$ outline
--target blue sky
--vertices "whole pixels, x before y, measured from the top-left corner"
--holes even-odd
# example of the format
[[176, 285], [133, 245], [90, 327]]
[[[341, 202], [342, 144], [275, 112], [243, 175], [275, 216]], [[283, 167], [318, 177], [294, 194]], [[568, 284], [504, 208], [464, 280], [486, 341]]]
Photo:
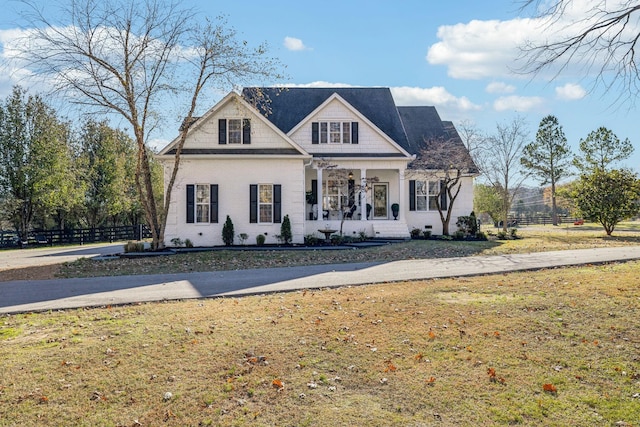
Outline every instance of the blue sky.
[[[423, 0], [388, 1], [326, 0], [320, 3], [285, 0], [257, 1], [203, 1], [185, 0], [183, 6], [192, 6], [211, 18], [226, 14], [229, 25], [251, 44], [268, 43], [271, 55], [277, 57], [285, 65], [289, 79], [284, 83], [307, 86], [328, 86], [333, 85], [390, 87], [398, 105], [435, 105], [444, 120], [473, 122], [479, 129], [491, 133], [498, 123], [508, 123], [517, 113], [527, 119], [532, 141], [541, 118], [551, 113], [558, 118], [572, 147], [576, 149], [580, 139], [599, 126], [607, 126], [621, 139], [629, 138], [634, 145], [640, 140], [635, 122], [639, 112], [627, 104], [612, 105], [618, 93], [605, 93], [599, 88], [592, 90], [593, 76], [584, 73], [564, 74], [552, 81], [543, 75], [536, 78], [514, 74], [512, 70], [519, 68], [517, 46], [525, 40], [539, 40], [542, 32], [539, 22], [529, 19], [531, 14], [519, 11], [517, 0], [454, 0], [446, 2]], [[20, 3], [5, 0], [0, 21], [0, 49], [8, 43], [22, 24], [16, 11]], [[5, 97], [19, 77], [6, 73], [0, 73], [0, 97]], [[177, 121], [156, 135], [159, 144], [176, 136]], [[640, 153], [639, 149], [625, 165], [639, 171]], [[0, 66], [7, 61], [6, 50], [0, 50]], [[574, 0], [578, 5], [592, 0]]]

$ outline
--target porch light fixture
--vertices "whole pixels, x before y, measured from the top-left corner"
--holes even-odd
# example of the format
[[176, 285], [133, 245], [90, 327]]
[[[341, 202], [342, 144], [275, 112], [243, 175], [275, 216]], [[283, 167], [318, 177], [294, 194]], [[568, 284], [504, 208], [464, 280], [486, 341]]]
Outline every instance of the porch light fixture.
[[354, 176], [352, 171], [349, 171], [348, 175], [348, 179], [351, 179], [349, 180], [353, 179]]

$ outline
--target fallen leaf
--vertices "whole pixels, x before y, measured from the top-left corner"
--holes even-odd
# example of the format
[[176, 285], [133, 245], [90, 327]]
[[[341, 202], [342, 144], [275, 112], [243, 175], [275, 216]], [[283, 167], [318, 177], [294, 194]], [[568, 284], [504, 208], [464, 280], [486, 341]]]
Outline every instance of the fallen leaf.
[[426, 383], [429, 385], [434, 385], [434, 384], [436, 380], [432, 375], [431, 377], [426, 380]]
[[278, 379], [274, 379], [272, 382], [272, 386], [277, 389], [278, 389], [278, 391], [282, 390], [284, 387], [284, 385], [282, 381]]
[[543, 384], [543, 389], [544, 391], [550, 393], [555, 394], [557, 393], [557, 389], [554, 385], [550, 383], [545, 383], [547, 384]]

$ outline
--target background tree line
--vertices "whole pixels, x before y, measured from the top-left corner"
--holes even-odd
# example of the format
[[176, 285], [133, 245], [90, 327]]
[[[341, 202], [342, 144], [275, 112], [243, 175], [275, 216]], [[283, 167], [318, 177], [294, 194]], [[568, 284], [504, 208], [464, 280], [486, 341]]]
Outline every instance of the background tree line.
[[[110, 225], [114, 226], [136, 224], [144, 219], [135, 184], [136, 158], [136, 144], [124, 131], [112, 128], [105, 122], [88, 116], [77, 123], [72, 123], [64, 118], [39, 94], [30, 94], [23, 88], [16, 85], [10, 95], [0, 103], [0, 228], [17, 230], [21, 238], [26, 238], [32, 229], [71, 228], [92, 228]], [[162, 191], [161, 170], [154, 164], [155, 187]]]
[[571, 214], [601, 224], [608, 236], [612, 233], [619, 222], [640, 214], [640, 181], [637, 174], [620, 164], [633, 154], [633, 147], [629, 139], [621, 140], [609, 129], [601, 127], [589, 133], [585, 138], [580, 140], [578, 153], [573, 153], [568, 143], [561, 125], [555, 116], [549, 115], [542, 119], [533, 140], [527, 132], [524, 119], [519, 117], [507, 124], [498, 124], [494, 134], [483, 135], [468, 123], [462, 123], [460, 134], [481, 170], [482, 175], [475, 189], [474, 209], [479, 213], [486, 213], [506, 231], [512, 213], [524, 212], [527, 205], [539, 203], [535, 197], [524, 204], [525, 193], [531, 194], [536, 192], [524, 185], [528, 179], [536, 180], [542, 187], [540, 198], [550, 205], [548, 209], [554, 225], [559, 225], [558, 213], [560, 209]]

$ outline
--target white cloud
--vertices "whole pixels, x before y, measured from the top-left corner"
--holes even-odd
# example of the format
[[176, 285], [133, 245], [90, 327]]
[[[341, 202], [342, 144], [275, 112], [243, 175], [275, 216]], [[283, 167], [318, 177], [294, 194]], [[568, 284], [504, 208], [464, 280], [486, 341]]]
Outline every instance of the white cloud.
[[[527, 45], [538, 46], [560, 41], [580, 33], [599, 20], [605, 19], [607, 10], [614, 10], [628, 7], [628, 0], [610, 0], [604, 6], [605, 0], [574, 0], [566, 3], [560, 16], [550, 17], [516, 18], [509, 20], [475, 20], [465, 23], [441, 26], [437, 32], [438, 42], [429, 47], [426, 58], [429, 64], [446, 66], [450, 77], [461, 79], [473, 79], [511, 77], [518, 76], [530, 79], [531, 74], [520, 73], [526, 65], [521, 48]], [[547, 70], [546, 77], [554, 77], [560, 70], [565, 75], [582, 75], [586, 73], [592, 75], [599, 73], [607, 55], [591, 56], [585, 50], [559, 61]], [[620, 25], [614, 28], [610, 35], [619, 29], [622, 41], [630, 41], [640, 32], [640, 20], [626, 22], [624, 30]], [[549, 2], [542, 2], [542, 9]]]
[[448, 110], [454, 110], [461, 112], [480, 110], [481, 107], [473, 103], [466, 97], [457, 97], [448, 92], [444, 87], [421, 88], [417, 87], [391, 87], [391, 91], [397, 105], [409, 106], [414, 105], [426, 105], [446, 108]]
[[300, 51], [309, 50], [311, 49], [306, 46], [305, 46], [302, 40], [297, 38], [287, 36], [287, 37], [284, 38], [284, 44], [285, 48], [291, 51]]
[[484, 21], [474, 20], [466, 24], [460, 24], [439, 27], [437, 34], [440, 41], [430, 47], [426, 58], [431, 65], [447, 65], [449, 77], [462, 79], [478, 79], [483, 78], [513, 76], [512, 70], [517, 68], [516, 59], [519, 53], [518, 47], [538, 31], [540, 23], [531, 19], [518, 19], [507, 21], [500, 21], [496, 20]]
[[343, 83], [332, 83], [324, 81], [316, 81], [311, 83], [299, 84], [285, 84], [284, 87], [292, 87], [315, 88], [328, 88], [349, 87], [359, 87], [354, 85]]
[[583, 99], [586, 95], [586, 91], [583, 87], [578, 84], [567, 83], [563, 86], [555, 87], [556, 96], [558, 99], [563, 100], [569, 101]]
[[515, 86], [502, 82], [493, 82], [488, 84], [485, 88], [486, 92], [493, 94], [504, 94], [511, 93], [515, 92], [516, 88]]
[[544, 104], [544, 99], [540, 97], [509, 96], [501, 97], [495, 100], [493, 105], [494, 109], [499, 112], [506, 111], [512, 111], [525, 112], [537, 109]]

